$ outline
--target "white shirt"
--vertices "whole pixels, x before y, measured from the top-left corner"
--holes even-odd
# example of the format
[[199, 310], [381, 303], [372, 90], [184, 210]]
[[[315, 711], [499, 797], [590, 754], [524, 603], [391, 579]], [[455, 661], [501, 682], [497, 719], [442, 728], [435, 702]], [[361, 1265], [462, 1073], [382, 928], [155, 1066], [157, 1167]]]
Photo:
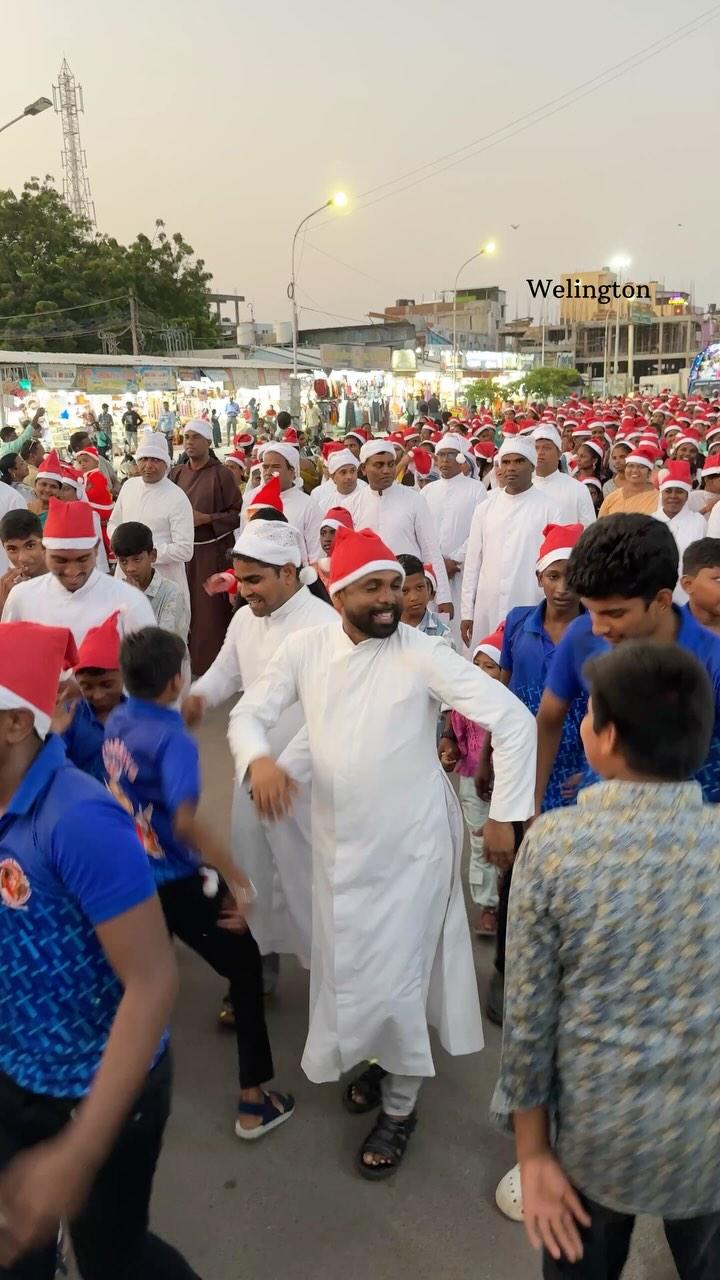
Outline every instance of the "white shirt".
[[573, 477], [557, 470], [545, 478], [535, 474], [532, 483], [558, 508], [560, 524], [581, 524], [587, 527], [595, 521], [596, 514], [591, 495], [587, 486]]
[[479, 504], [488, 500], [487, 490], [482, 483], [461, 473], [451, 479], [446, 480], [442, 478], [428, 485], [420, 492], [429, 509], [439, 540], [442, 555], [459, 563], [461, 568], [449, 581], [454, 616], [450, 624], [451, 630], [458, 652], [462, 651], [462, 642], [460, 634], [460, 613], [462, 574], [467, 542], [474, 513]]
[[[302, 489], [296, 486], [281, 493], [284, 514], [289, 522], [299, 533], [304, 563], [315, 563], [322, 555], [320, 543], [320, 529], [322, 514], [318, 506]], [[262, 486], [246, 491], [243, 500], [243, 513], [241, 519], [241, 528], [247, 523], [248, 512], [256, 495]]]
[[338, 490], [333, 479], [329, 479], [312, 492], [311, 497], [320, 510], [321, 518], [325, 517], [328, 511], [334, 507], [342, 507], [348, 511], [352, 517], [355, 528], [359, 528], [357, 521], [357, 515], [362, 494], [367, 486], [362, 482], [357, 482], [355, 488], [351, 493], [343, 495]]
[[[686, 549], [691, 543], [704, 538], [709, 535], [709, 528], [704, 517], [700, 512], [691, 510], [687, 503], [676, 516], [670, 518], [662, 511], [661, 499], [657, 510], [653, 517], [668, 525], [677, 545], [680, 559], [678, 572], [680, 577], [683, 572], [683, 557]], [[687, 603], [689, 597], [678, 581], [673, 594], [673, 599], [676, 604], [683, 605]]]
[[[189, 603], [189, 593], [185, 565], [192, 559], [194, 538], [193, 509], [187, 495], [175, 484], [166, 477], [154, 484], [146, 484], [142, 477], [134, 477], [127, 480], [122, 487], [107, 527], [110, 538], [120, 524], [135, 520], [150, 528], [157, 556], [156, 567], [162, 577], [174, 582], [181, 587]], [[116, 576], [123, 577], [119, 564], [116, 569]]]
[[16, 585], [10, 591], [2, 613], [1, 621], [28, 621], [70, 629], [78, 646], [88, 630], [101, 624], [116, 610], [120, 610], [119, 629], [121, 635], [148, 626], [157, 626], [151, 603], [139, 589], [115, 578], [105, 575], [94, 569], [85, 584], [75, 592], [69, 592], [51, 572]]
[[716, 538], [720, 538], [720, 501], [717, 501], [713, 507], [709, 515], [707, 522], [707, 527], [706, 536]]
[[474, 515], [467, 547], [461, 599], [462, 620], [474, 620], [472, 646], [494, 632], [514, 606], [538, 604], [542, 597], [536, 574], [536, 564], [545, 526], [550, 523], [560, 523], [558, 509], [533, 485], [527, 491], [512, 496], [504, 490], [496, 490], [488, 501], [479, 506]]
[[423, 493], [394, 482], [390, 488], [381, 493], [372, 490], [369, 484], [365, 485], [358, 506], [358, 513], [355, 528], [369, 528], [375, 531], [395, 555], [410, 554], [417, 556], [423, 564], [432, 564], [438, 583], [437, 604], [451, 603], [451, 594], [437, 532]]
[[[15, 509], [27, 509], [27, 504], [19, 492], [4, 482], [0, 482], [0, 520], [9, 511]], [[0, 544], [0, 574], [4, 574], [11, 566], [1, 542]]]
[[428, 1023], [437, 1027], [445, 1049], [455, 1054], [479, 1051], [483, 1042], [473, 958], [460, 872], [464, 829], [459, 805], [438, 761], [435, 739], [439, 705], [449, 705], [490, 730], [493, 740], [495, 783], [490, 809], [492, 818], [521, 821], [532, 812], [537, 732], [531, 714], [501, 683], [492, 681], [443, 642], [402, 624], [390, 638], [353, 644], [341, 626], [323, 627], [289, 636], [232, 713], [229, 736], [239, 778], [253, 761], [271, 752], [267, 735], [288, 707], [300, 702], [306, 721], [312, 780], [313, 932], [309, 1031], [302, 1066], [313, 1082], [335, 1079], [360, 1061], [375, 1057], [389, 1072], [420, 1076], [434, 1075]]

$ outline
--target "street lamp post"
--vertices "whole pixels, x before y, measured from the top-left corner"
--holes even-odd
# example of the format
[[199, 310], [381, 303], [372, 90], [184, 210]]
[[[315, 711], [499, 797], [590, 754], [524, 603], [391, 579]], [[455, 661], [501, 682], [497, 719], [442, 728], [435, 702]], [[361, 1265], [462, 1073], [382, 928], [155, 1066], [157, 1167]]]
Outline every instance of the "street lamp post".
[[496, 247], [494, 242], [490, 241], [464, 262], [457, 271], [454, 284], [453, 295], [453, 332], [452, 355], [453, 383], [453, 394], [455, 399], [457, 394], [457, 298], [459, 278], [466, 267], [482, 256], [494, 253]]
[[[609, 263], [617, 277], [619, 285], [623, 283], [623, 273], [631, 264], [631, 259], [622, 255], [618, 255]], [[619, 372], [619, 340], [620, 318], [620, 305], [619, 300], [616, 309], [615, 340], [614, 343], [614, 374], [617, 379]]]
[[291, 280], [287, 290], [287, 295], [291, 303], [293, 348], [293, 377], [297, 376], [298, 369], [297, 362], [298, 340], [298, 316], [296, 300], [296, 286], [295, 257], [296, 245], [299, 233], [308, 222], [318, 214], [329, 208], [344, 208], [347, 203], [347, 196], [342, 192], [337, 192], [336, 194], [310, 213], [300, 222], [293, 236], [291, 256]]
[[0, 132], [4, 131], [27, 116], [35, 116], [46, 110], [52, 106], [52, 101], [46, 97], [40, 97], [25, 108], [21, 114], [15, 117], [0, 127]]

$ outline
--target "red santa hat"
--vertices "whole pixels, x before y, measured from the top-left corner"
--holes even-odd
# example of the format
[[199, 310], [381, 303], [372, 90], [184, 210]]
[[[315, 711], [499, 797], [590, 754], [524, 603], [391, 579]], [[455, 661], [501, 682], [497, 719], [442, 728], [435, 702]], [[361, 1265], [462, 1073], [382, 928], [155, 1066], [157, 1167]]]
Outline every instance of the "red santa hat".
[[342, 441], [326, 441], [321, 447], [321, 453], [323, 458], [326, 462], [331, 454], [344, 448], [344, 445]]
[[108, 480], [100, 470], [95, 469], [85, 475], [85, 496], [90, 506], [102, 516], [109, 516], [113, 509], [113, 500]]
[[364, 428], [356, 428], [356, 429], [346, 432], [344, 439], [354, 438], [359, 442], [361, 446], [369, 440], [370, 436], [370, 432]]
[[679, 488], [689, 493], [692, 489], [692, 478], [690, 464], [686, 461], [675, 460], [666, 462], [659, 487], [660, 491], [670, 488]]
[[239, 450], [235, 450], [226, 454], [224, 459], [225, 463], [230, 463], [239, 467], [245, 470], [247, 466], [247, 459], [245, 454]]
[[472, 660], [474, 660], [478, 653], [483, 653], [499, 666], [500, 665], [503, 640], [504, 626], [504, 622], [494, 633], [484, 638], [474, 649], [472, 653]]
[[95, 526], [92, 507], [86, 502], [65, 502], [52, 498], [49, 502], [48, 512], [43, 532], [43, 545], [46, 549], [89, 550], [98, 544], [98, 536]]
[[[693, 427], [688, 426], [683, 429], [681, 434], [674, 442], [674, 448], [676, 449], [681, 445], [687, 443], [695, 445], [699, 449], [701, 441], [701, 436], [700, 431]], [[688, 419], [679, 418], [678, 421], [683, 422], [688, 422]]]
[[659, 451], [653, 445], [643, 444], [636, 447], [629, 453], [626, 459], [626, 466], [633, 463], [645, 466], [652, 471], [659, 455]]
[[120, 637], [118, 627], [119, 611], [115, 611], [101, 624], [88, 630], [79, 648], [75, 666], [76, 670], [91, 668], [110, 670], [119, 670]]
[[68, 465], [62, 464], [62, 484], [73, 487], [78, 495], [84, 492], [84, 478], [83, 473]]
[[404, 577], [404, 570], [394, 555], [373, 530], [365, 528], [356, 532], [342, 528], [337, 532], [330, 561], [330, 570], [329, 593], [333, 595], [355, 582], [373, 573], [392, 571]]
[[541, 573], [553, 563], [560, 560], [567, 560], [570, 556], [572, 550], [584, 531], [584, 526], [578, 523], [569, 525], [549, 524], [543, 530], [543, 541], [540, 547], [536, 564], [537, 573]]
[[[29, 709], [33, 714], [35, 729], [41, 739], [45, 738], [49, 730], [55, 707], [59, 683], [63, 669], [76, 664], [77, 652], [72, 634], [67, 628], [47, 626], [30, 622], [5, 622], [0, 627], [0, 710]], [[77, 506], [58, 502], [60, 506]]]
[[594, 437], [583, 440], [582, 444], [597, 454], [601, 458], [603, 457], [606, 449], [606, 443]]
[[278, 476], [273, 475], [264, 486], [259, 489], [252, 499], [247, 508], [248, 512], [264, 507], [270, 507], [281, 513], [284, 512], [280, 486], [280, 481]]
[[421, 476], [428, 476], [432, 468], [433, 458], [427, 449], [418, 446], [411, 450], [409, 454], [411, 469]]
[[428, 563], [423, 565], [424, 575], [428, 582], [434, 595], [437, 595], [437, 577], [433, 565]]
[[321, 528], [326, 527], [330, 527], [336, 529], [343, 527], [350, 530], [354, 530], [354, 523], [351, 515], [349, 511], [342, 507], [337, 506], [329, 509], [321, 522]]
[[62, 471], [63, 467], [56, 450], [51, 450], [44, 458], [37, 470], [37, 477], [56, 482], [60, 484], [64, 483]]
[[708, 454], [703, 466], [702, 471], [702, 476], [710, 476], [720, 474], [720, 452]]
[[299, 447], [299, 439], [297, 430], [293, 427], [288, 427], [283, 434], [282, 441], [295, 447]]
[[79, 456], [85, 455], [97, 460], [99, 459], [99, 453], [97, 447], [93, 445], [89, 445], [76, 451], [76, 455]]
[[253, 434], [249, 432], [237, 433], [233, 438], [233, 444], [235, 448], [244, 449], [250, 449], [254, 446], [255, 442]]

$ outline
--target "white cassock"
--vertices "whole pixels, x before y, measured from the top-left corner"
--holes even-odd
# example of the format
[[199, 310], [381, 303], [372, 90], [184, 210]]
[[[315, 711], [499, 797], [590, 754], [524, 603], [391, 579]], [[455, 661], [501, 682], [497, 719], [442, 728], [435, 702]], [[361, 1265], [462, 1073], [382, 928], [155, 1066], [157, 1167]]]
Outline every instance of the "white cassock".
[[493, 633], [514, 606], [538, 604], [542, 597], [535, 569], [545, 525], [560, 522], [557, 507], [532, 485], [527, 491], [513, 496], [498, 488], [487, 501], [478, 507], [473, 518], [467, 546], [461, 593], [461, 619], [473, 619], [472, 647]]
[[462, 572], [471, 523], [477, 506], [488, 499], [487, 491], [482, 483], [463, 474], [459, 474], [451, 479], [440, 479], [422, 489], [422, 496], [429, 508], [438, 537], [442, 556], [459, 562], [461, 569], [449, 580], [450, 596], [454, 611], [453, 620], [449, 623], [457, 651], [463, 653], [463, 645], [460, 633]]
[[544, 477], [534, 474], [533, 485], [539, 489], [548, 500], [554, 503], [558, 510], [560, 524], [580, 524], [587, 527], [596, 520], [596, 513], [588, 487], [573, 477], [557, 470], [549, 476]]
[[[5, 482], [0, 481], [0, 519], [9, 511], [15, 509], [27, 509], [27, 504], [18, 492]], [[11, 566], [3, 547], [0, 542], [0, 574], [4, 574]]]
[[354, 525], [358, 529], [357, 515], [362, 494], [366, 487], [362, 482], [358, 482], [355, 489], [349, 494], [340, 494], [333, 480], [331, 478], [312, 491], [311, 498], [317, 505], [322, 519], [332, 507], [342, 507], [350, 512]]
[[[251, 928], [262, 953], [295, 953], [307, 969], [310, 963], [312, 928], [311, 878], [312, 870], [309, 778], [302, 708], [297, 701], [285, 709], [269, 733], [271, 752], [276, 758], [299, 733], [300, 789], [290, 817], [274, 824], [260, 821], [245, 781], [235, 780], [232, 817], [232, 844], [235, 858], [250, 877], [259, 894], [252, 913]], [[206, 673], [192, 685], [191, 693], [204, 697], [211, 708], [250, 688], [286, 637], [299, 630], [339, 624], [339, 614], [303, 586], [286, 604], [267, 617], [257, 618], [248, 606], [240, 608], [232, 618], [220, 653]], [[297, 774], [290, 764], [287, 771]]]
[[[303, 562], [315, 564], [322, 555], [320, 543], [320, 527], [322, 514], [318, 506], [302, 489], [296, 486], [281, 493], [284, 514], [288, 522], [299, 532]], [[248, 513], [254, 498], [264, 485], [246, 491], [243, 497], [243, 507], [241, 519], [241, 528], [247, 523]]]
[[[166, 477], [155, 484], [147, 484], [140, 476], [127, 479], [121, 489], [107, 527], [110, 538], [119, 525], [128, 521], [137, 521], [150, 528], [157, 557], [156, 568], [160, 575], [181, 587], [189, 605], [190, 599], [185, 565], [192, 559], [194, 548], [194, 529], [192, 505], [184, 491]], [[123, 578], [119, 564], [115, 572], [118, 577]]]
[[453, 1055], [480, 1051], [483, 1037], [472, 948], [460, 877], [464, 830], [460, 806], [437, 758], [436, 727], [440, 704], [448, 705], [492, 731], [495, 781], [489, 816], [501, 821], [522, 820], [532, 813], [537, 731], [532, 716], [513, 694], [455, 653], [447, 643], [401, 624], [393, 637], [353, 644], [342, 627], [330, 626], [289, 637], [231, 715], [229, 737], [239, 779], [254, 760], [271, 753], [269, 734], [283, 712], [299, 700], [306, 720], [312, 783], [313, 916], [309, 1032], [301, 1065], [313, 1082], [331, 1081], [363, 1060], [376, 1058], [388, 1072], [414, 1076], [434, 1075], [428, 1023], [437, 1028], [444, 1048]]
[[18, 584], [11, 589], [3, 609], [1, 621], [29, 621], [57, 627], [70, 628], [77, 646], [81, 643], [87, 631], [105, 621], [116, 610], [120, 610], [119, 631], [123, 634], [157, 624], [150, 602], [138, 588], [102, 573], [96, 567], [80, 590], [71, 593], [50, 573]]
[[436, 529], [423, 493], [394, 482], [391, 487], [381, 493], [372, 490], [369, 484], [364, 486], [358, 508], [358, 514], [355, 524], [356, 529], [369, 528], [376, 532], [395, 555], [410, 554], [417, 556], [423, 564], [432, 564], [438, 584], [436, 605], [451, 602], [451, 593]]
[[[708, 525], [705, 518], [700, 512], [691, 510], [687, 503], [676, 516], [669, 519], [660, 506], [654, 514], [654, 518], [668, 525], [676, 542], [680, 558], [679, 567], [679, 577], [683, 571], [683, 560], [684, 552], [691, 543], [706, 537], [709, 532]], [[678, 605], [685, 605], [688, 600], [688, 596], [678, 581], [673, 594], [673, 600]]]

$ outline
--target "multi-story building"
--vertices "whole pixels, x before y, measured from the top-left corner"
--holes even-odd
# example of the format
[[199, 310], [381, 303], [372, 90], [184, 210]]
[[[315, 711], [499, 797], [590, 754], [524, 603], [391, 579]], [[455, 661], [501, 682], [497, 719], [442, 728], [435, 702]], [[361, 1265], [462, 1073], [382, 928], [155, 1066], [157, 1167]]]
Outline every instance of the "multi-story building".
[[498, 331], [506, 319], [506, 292], [497, 286], [465, 288], [458, 292], [455, 303], [452, 291], [430, 301], [417, 303], [414, 299], [400, 299], [380, 313], [370, 313], [370, 318], [387, 322], [410, 321], [416, 328], [419, 345], [429, 345], [439, 340], [451, 344], [455, 329], [457, 350], [498, 350]]

